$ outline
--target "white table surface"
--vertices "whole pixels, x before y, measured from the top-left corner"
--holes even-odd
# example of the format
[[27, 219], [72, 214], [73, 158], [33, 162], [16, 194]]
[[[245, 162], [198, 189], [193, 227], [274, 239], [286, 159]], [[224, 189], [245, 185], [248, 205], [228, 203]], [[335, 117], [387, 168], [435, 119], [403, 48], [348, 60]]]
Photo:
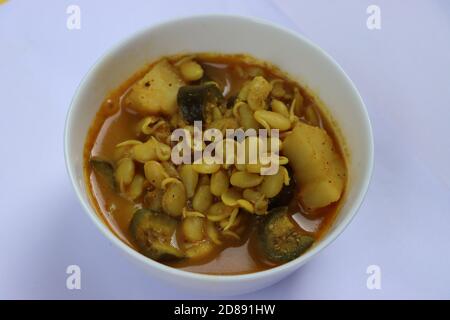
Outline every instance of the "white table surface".
[[[112, 6], [112, 1], [49, 1], [29, 1], [11, 0], [0, 6], [0, 151], [0, 298], [131, 299], [209, 298], [201, 295], [179, 292], [136, 268], [101, 235], [79, 205], [66, 173], [63, 154], [63, 131], [66, 112], [78, 83], [97, 58], [118, 41], [139, 29], [170, 18], [198, 13], [236, 13], [264, 18], [304, 34], [331, 54], [354, 81], [365, 101], [371, 117], [375, 139], [375, 163], [373, 179], [364, 203], [354, 221], [336, 241], [295, 274], [273, 286], [255, 293], [233, 297], [237, 299], [422, 298], [450, 298], [450, 1], [390, 1], [386, 0], [316, 1], [275, 0], [225, 1], [122, 1]], [[80, 265], [82, 272], [82, 290], [66, 290], [66, 267], [72, 264]], [[66, 7], [75, 3], [81, 7], [81, 30], [69, 31], [66, 27]], [[366, 9], [371, 3], [381, 7], [382, 29], [373, 31], [366, 27]], [[381, 268], [381, 290], [369, 290], [366, 285], [366, 267], [375, 264]]]

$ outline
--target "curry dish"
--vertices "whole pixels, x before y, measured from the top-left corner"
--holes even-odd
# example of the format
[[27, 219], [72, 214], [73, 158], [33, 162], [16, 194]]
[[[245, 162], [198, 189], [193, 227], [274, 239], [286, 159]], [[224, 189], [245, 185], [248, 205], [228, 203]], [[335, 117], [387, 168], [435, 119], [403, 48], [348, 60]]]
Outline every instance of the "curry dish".
[[[173, 267], [194, 272], [213, 274], [239, 274], [260, 271], [291, 261], [308, 251], [327, 230], [337, 214], [344, 195], [347, 176], [342, 140], [336, 127], [317, 98], [273, 65], [247, 55], [228, 55], [207, 53], [164, 57], [142, 69], [109, 94], [100, 107], [87, 136], [84, 152], [85, 174], [91, 201], [104, 221], [122, 241], [149, 258]], [[262, 129], [277, 129], [280, 135], [267, 137], [267, 150], [277, 146], [279, 150], [276, 174], [265, 175], [260, 172], [269, 165], [261, 160], [251, 163], [173, 163], [171, 156], [176, 142], [170, 138], [175, 129], [182, 129], [193, 150], [203, 150], [216, 140], [204, 141], [192, 146], [195, 121], [201, 121], [202, 129], [214, 128], [224, 134], [229, 129], [255, 130]], [[262, 143], [258, 135], [244, 137], [242, 141], [232, 137], [231, 145], [243, 143], [246, 157], [253, 138]]]

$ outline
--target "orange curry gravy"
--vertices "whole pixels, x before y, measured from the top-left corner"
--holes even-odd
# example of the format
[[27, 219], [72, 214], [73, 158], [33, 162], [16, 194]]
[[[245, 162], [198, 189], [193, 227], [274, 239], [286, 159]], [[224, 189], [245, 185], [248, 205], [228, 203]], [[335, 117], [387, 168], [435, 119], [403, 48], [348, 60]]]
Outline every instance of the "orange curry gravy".
[[[134, 202], [126, 199], [101, 182], [89, 164], [89, 159], [93, 156], [100, 156], [107, 159], [114, 159], [114, 149], [117, 144], [128, 139], [136, 139], [134, 128], [142, 116], [126, 109], [122, 104], [122, 100], [128, 89], [148, 71], [153, 65], [149, 65], [138, 72], [109, 94], [101, 105], [99, 110], [88, 133], [84, 149], [84, 163], [85, 177], [90, 193], [90, 198], [98, 214], [116, 235], [128, 245], [136, 249], [131, 240], [129, 232], [129, 224], [136, 209], [143, 207], [139, 204], [139, 198]], [[266, 63], [256, 62], [243, 55], [229, 55], [201, 54], [196, 56], [196, 61], [200, 62], [206, 74], [220, 85], [226, 98], [236, 95], [246, 79], [241, 76], [243, 74], [263, 72], [265, 78], [269, 81], [274, 78], [280, 78], [284, 80], [288, 88], [296, 86], [300, 91], [304, 99], [304, 104], [313, 105], [322, 125], [332, 138], [343, 159], [345, 159], [336, 131], [321, 108], [317, 99], [275, 67]], [[223, 247], [204, 259], [192, 261], [186, 260], [173, 263], [164, 263], [177, 268], [198, 273], [217, 274], [241, 274], [254, 272], [271, 268], [274, 264], [264, 260], [255, 248], [254, 239], [255, 230], [253, 217], [249, 217], [247, 222], [249, 226], [242, 240], [238, 242], [234, 241], [225, 241]], [[343, 197], [338, 202], [321, 209], [313, 214], [306, 213], [294, 199], [289, 205], [290, 213], [295, 214], [294, 218], [304, 230], [319, 239], [332, 223], [337, 213]], [[170, 62], [176, 57], [169, 57]]]

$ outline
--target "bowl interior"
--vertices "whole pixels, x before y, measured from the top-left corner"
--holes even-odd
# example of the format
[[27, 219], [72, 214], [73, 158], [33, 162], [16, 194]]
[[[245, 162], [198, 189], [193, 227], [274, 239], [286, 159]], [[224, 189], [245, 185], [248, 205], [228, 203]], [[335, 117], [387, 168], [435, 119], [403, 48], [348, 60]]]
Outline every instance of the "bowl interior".
[[[68, 169], [78, 195], [91, 215], [95, 215], [95, 211], [90, 205], [83, 176], [83, 148], [86, 134], [99, 107], [106, 95], [144, 65], [162, 56], [184, 52], [248, 53], [258, 58], [272, 63], [312, 90], [325, 104], [341, 130], [350, 154], [348, 166], [349, 176], [345, 202], [335, 222], [322, 242], [306, 256], [311, 256], [336, 237], [350, 220], [360, 205], [371, 175], [373, 151], [370, 124], [362, 100], [350, 80], [340, 68], [331, 58], [315, 45], [293, 33], [265, 23], [244, 18], [225, 16], [203, 16], [205, 17], [188, 18], [166, 23], [143, 31], [126, 40], [107, 53], [90, 71], [80, 86], [74, 98], [68, 117], [66, 128], [66, 158]], [[299, 260], [308, 258], [302, 256], [293, 262], [300, 264]]]

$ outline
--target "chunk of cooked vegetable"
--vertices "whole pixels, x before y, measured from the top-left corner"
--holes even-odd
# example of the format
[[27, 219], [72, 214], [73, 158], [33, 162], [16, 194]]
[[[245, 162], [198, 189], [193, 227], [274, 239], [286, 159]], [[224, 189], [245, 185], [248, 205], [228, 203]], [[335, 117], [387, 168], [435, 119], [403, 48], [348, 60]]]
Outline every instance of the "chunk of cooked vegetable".
[[298, 257], [306, 251], [314, 242], [314, 238], [308, 235], [303, 235], [300, 233], [300, 229], [289, 216], [287, 207], [279, 207], [271, 210], [261, 225], [259, 233], [260, 246], [263, 253], [269, 261], [278, 262], [288, 262]]
[[200, 212], [205, 213], [211, 205], [213, 201], [213, 195], [211, 194], [210, 187], [209, 185], [199, 185], [195, 194], [192, 200], [192, 205], [194, 209]]
[[[277, 207], [288, 206], [291, 202], [295, 195], [297, 186], [296, 185], [296, 179], [292, 178], [291, 178], [289, 184], [283, 184], [283, 186], [280, 192], [275, 196], [269, 199], [269, 209], [272, 209]], [[292, 170], [290, 166], [286, 165], [285, 167], [286, 167], [289, 177], [293, 176], [293, 174]]]
[[153, 160], [145, 163], [144, 167], [144, 171], [146, 179], [156, 188], [161, 188], [162, 186], [162, 181], [167, 178], [169, 177], [163, 166], [158, 162]]
[[247, 91], [248, 92], [246, 97], [248, 104], [253, 111], [267, 108], [266, 101], [265, 101], [272, 89], [272, 85], [262, 76], [256, 76], [250, 82]]
[[172, 216], [176, 217], [181, 216], [183, 209], [186, 205], [187, 198], [185, 189], [184, 185], [180, 182], [171, 182], [168, 186], [163, 195], [162, 200], [162, 205], [164, 212]]
[[241, 102], [239, 102], [238, 115], [239, 113], [239, 121], [241, 125], [245, 130], [252, 129], [256, 129], [260, 128], [260, 125], [258, 121], [254, 119], [254, 114], [253, 110], [249, 107], [247, 103]]
[[142, 175], [138, 174], [136, 175], [135, 175], [130, 185], [128, 190], [127, 195], [130, 200], [134, 200], [138, 198], [142, 194], [146, 182], [144, 177]]
[[264, 193], [250, 189], [245, 189], [243, 192], [243, 198], [249, 201], [253, 204], [255, 214], [259, 215], [263, 215], [267, 213], [268, 206], [269, 202], [267, 198]]
[[171, 241], [177, 227], [177, 221], [174, 219], [164, 214], [146, 209], [139, 209], [134, 214], [129, 227], [132, 238], [143, 254], [150, 258], [160, 261], [165, 261], [183, 258], [183, 253], [177, 248], [172, 245]]
[[291, 126], [291, 121], [287, 118], [281, 114], [273, 111], [262, 110], [258, 110], [254, 112], [254, 117], [257, 122], [263, 126], [266, 130], [275, 129], [279, 129], [280, 131], [284, 131], [288, 130]]
[[156, 160], [165, 161], [170, 158], [171, 148], [167, 145], [159, 141], [153, 136], [146, 141], [146, 142], [134, 145], [131, 149], [131, 155], [133, 159], [139, 162], [144, 163], [151, 160]]
[[214, 244], [218, 245], [222, 244], [222, 241], [220, 239], [220, 235], [219, 231], [216, 226], [214, 222], [210, 221], [207, 221], [206, 226], [206, 232], [209, 238]]
[[144, 197], [144, 207], [151, 210], [156, 211], [162, 211], [162, 199], [164, 192], [163, 190], [159, 189], [154, 189], [152, 190], [147, 192]]
[[230, 184], [237, 187], [244, 188], [249, 188], [257, 186], [262, 182], [264, 177], [259, 175], [260, 174], [251, 173], [240, 171], [236, 171], [238, 172], [233, 173], [230, 178]]
[[134, 177], [135, 173], [135, 165], [132, 159], [127, 157], [122, 159], [118, 161], [117, 166], [115, 172], [115, 179], [119, 186], [121, 191], [123, 192], [125, 187], [131, 183]]
[[214, 82], [207, 82], [202, 84], [196, 85], [189, 85], [181, 87], [178, 92], [177, 98], [177, 102], [179, 107], [186, 122], [192, 124], [196, 121], [203, 121], [204, 115], [204, 109], [207, 102], [216, 103], [224, 99], [220, 90]]
[[[287, 118], [290, 116], [288, 108], [285, 103], [277, 99], [272, 99], [271, 103], [271, 107], [272, 111], [282, 115]], [[272, 92], [273, 94], [273, 91]]]
[[204, 162], [194, 163], [192, 166], [193, 170], [201, 174], [212, 174], [220, 170], [221, 166], [220, 164], [216, 163], [206, 163], [206, 161]]
[[132, 86], [125, 98], [124, 102], [126, 106], [142, 114], [159, 114], [171, 116], [177, 112], [177, 105], [176, 101], [179, 88], [184, 85], [184, 81], [181, 79], [176, 70], [167, 60], [162, 60], [153, 66], [149, 72]]
[[226, 170], [219, 170], [211, 175], [210, 185], [210, 189], [212, 194], [218, 197], [222, 196], [223, 193], [226, 192], [229, 186], [229, 179], [225, 171]]
[[136, 161], [143, 163], [147, 161], [153, 160], [157, 160], [156, 150], [157, 148], [157, 144], [158, 142], [154, 139], [147, 139], [149, 140], [144, 143], [137, 144], [131, 147], [131, 152], [132, 158]]
[[198, 182], [199, 177], [199, 173], [194, 170], [191, 164], [185, 164], [180, 167], [179, 172], [181, 179], [185, 186], [187, 195], [188, 198], [192, 198], [194, 196], [195, 192]]
[[259, 190], [268, 198], [272, 198], [279, 194], [283, 187], [284, 183], [284, 176], [283, 171], [279, 170], [276, 174], [264, 176], [263, 181], [259, 187]]
[[189, 242], [196, 242], [202, 240], [204, 237], [204, 225], [205, 219], [200, 217], [187, 217], [182, 221], [181, 225], [181, 229], [185, 240]]
[[114, 168], [111, 162], [105, 160], [98, 157], [91, 157], [89, 161], [89, 162], [95, 173], [101, 177], [101, 179], [104, 179], [107, 184], [112, 190], [117, 191], [117, 186], [116, 181], [114, 175]]
[[180, 68], [181, 75], [183, 76], [184, 80], [189, 81], [195, 81], [200, 79], [203, 77], [204, 73], [203, 69], [200, 64], [199, 65], [196, 61], [190, 60], [182, 63], [179, 68]]
[[200, 259], [205, 257], [211, 254], [215, 249], [215, 245], [211, 242], [207, 240], [206, 240], [199, 243], [194, 244], [186, 249], [186, 255], [188, 258], [195, 259]]
[[285, 139], [283, 143], [283, 152], [288, 158], [300, 188], [299, 195], [299, 199], [308, 209], [312, 210], [326, 206], [340, 199], [344, 188], [345, 176], [345, 164], [333, 145], [333, 141], [324, 129], [299, 122], [290, 134]]

